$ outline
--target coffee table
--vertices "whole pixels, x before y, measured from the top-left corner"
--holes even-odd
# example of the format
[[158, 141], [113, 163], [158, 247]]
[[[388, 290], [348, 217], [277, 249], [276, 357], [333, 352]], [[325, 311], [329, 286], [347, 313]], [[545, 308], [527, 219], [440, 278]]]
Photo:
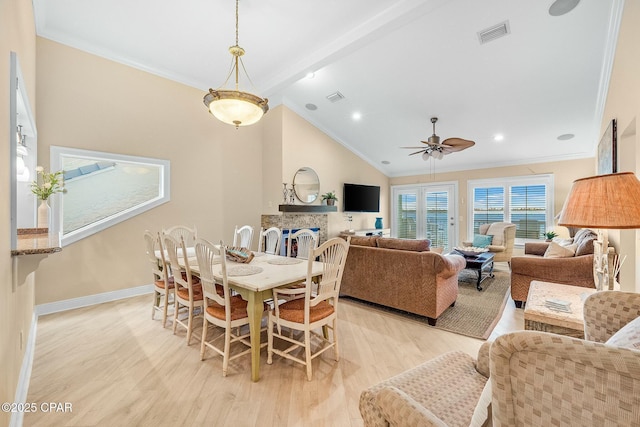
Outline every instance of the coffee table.
[[[493, 271], [494, 263], [494, 254], [490, 252], [484, 252], [477, 255], [466, 255], [456, 251], [452, 252], [452, 254], [463, 256], [466, 262], [465, 269], [473, 270], [477, 272], [478, 275], [477, 280], [476, 287], [478, 291], [482, 291], [481, 282], [488, 277], [494, 277]], [[486, 270], [487, 274], [483, 278], [483, 274]]]
[[[596, 292], [596, 289], [541, 281], [531, 281], [524, 312], [525, 330], [534, 330], [554, 333], [571, 337], [584, 338], [584, 329], [583, 304], [586, 297]], [[564, 312], [550, 309], [545, 304], [546, 299], [557, 299], [566, 301], [570, 303], [570, 312]]]

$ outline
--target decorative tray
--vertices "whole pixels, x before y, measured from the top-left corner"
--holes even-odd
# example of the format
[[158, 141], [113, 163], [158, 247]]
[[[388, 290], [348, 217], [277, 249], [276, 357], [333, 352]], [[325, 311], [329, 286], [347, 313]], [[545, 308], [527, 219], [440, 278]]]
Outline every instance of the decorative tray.
[[472, 247], [463, 247], [465, 248], [454, 247], [454, 250], [465, 256], [477, 256], [483, 253], [488, 252], [488, 248]]

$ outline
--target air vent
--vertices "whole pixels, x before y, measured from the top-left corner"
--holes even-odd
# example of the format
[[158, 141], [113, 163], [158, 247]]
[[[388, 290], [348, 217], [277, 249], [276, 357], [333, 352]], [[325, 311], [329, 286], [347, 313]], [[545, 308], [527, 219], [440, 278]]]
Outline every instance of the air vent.
[[510, 28], [508, 20], [501, 23], [486, 29], [478, 32], [478, 36], [480, 44], [484, 44], [504, 36], [510, 34]]
[[336, 91], [336, 92], [329, 95], [326, 98], [329, 100], [333, 103], [337, 102], [345, 98], [340, 92]]

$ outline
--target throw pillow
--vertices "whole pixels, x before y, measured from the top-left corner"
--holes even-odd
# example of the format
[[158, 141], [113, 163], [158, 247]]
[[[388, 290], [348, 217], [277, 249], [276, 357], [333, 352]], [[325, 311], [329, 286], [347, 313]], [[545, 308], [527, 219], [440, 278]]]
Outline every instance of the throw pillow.
[[491, 223], [485, 234], [493, 236], [491, 244], [497, 246], [501, 246], [505, 245], [504, 238], [504, 231], [507, 225], [511, 225], [509, 223], [497, 222], [495, 223]]
[[377, 246], [381, 248], [394, 249], [412, 251], [420, 252], [425, 251], [429, 251], [430, 245], [430, 241], [427, 239], [418, 240], [414, 239], [386, 238], [378, 238], [377, 242]]
[[640, 350], [640, 316], [630, 322], [613, 335], [606, 343], [608, 345], [627, 348], [636, 349]]
[[556, 237], [552, 239], [552, 241], [564, 247], [566, 247], [573, 244], [574, 240], [573, 238], [566, 238]]
[[483, 248], [488, 246], [491, 245], [493, 237], [492, 235], [482, 235], [476, 234], [475, 236], [474, 234], [473, 245], [475, 247], [483, 247]]
[[544, 254], [544, 258], [557, 258], [574, 257], [574, 251], [567, 247], [564, 247], [554, 242], [550, 242], [548, 247]]
[[597, 239], [597, 234], [593, 233], [589, 233], [584, 235], [581, 239], [574, 239], [574, 243], [578, 243], [578, 247], [576, 251], [576, 256], [586, 255], [594, 253], [594, 248], [593, 241]]

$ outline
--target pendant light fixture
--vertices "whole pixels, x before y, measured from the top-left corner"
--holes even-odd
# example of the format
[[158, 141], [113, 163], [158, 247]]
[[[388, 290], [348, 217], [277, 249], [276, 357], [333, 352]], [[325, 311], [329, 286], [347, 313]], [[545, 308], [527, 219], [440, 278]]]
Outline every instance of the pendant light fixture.
[[245, 52], [243, 48], [238, 45], [238, 0], [236, 0], [236, 41], [235, 45], [230, 47], [229, 51], [233, 57], [231, 70], [227, 78], [222, 87], [226, 85], [232, 73], [235, 73], [235, 90], [223, 89], [209, 89], [203, 100], [205, 105], [214, 116], [222, 122], [237, 126], [247, 126], [258, 122], [268, 110], [268, 99], [246, 92], [239, 91], [239, 63], [251, 83], [241, 58]]

